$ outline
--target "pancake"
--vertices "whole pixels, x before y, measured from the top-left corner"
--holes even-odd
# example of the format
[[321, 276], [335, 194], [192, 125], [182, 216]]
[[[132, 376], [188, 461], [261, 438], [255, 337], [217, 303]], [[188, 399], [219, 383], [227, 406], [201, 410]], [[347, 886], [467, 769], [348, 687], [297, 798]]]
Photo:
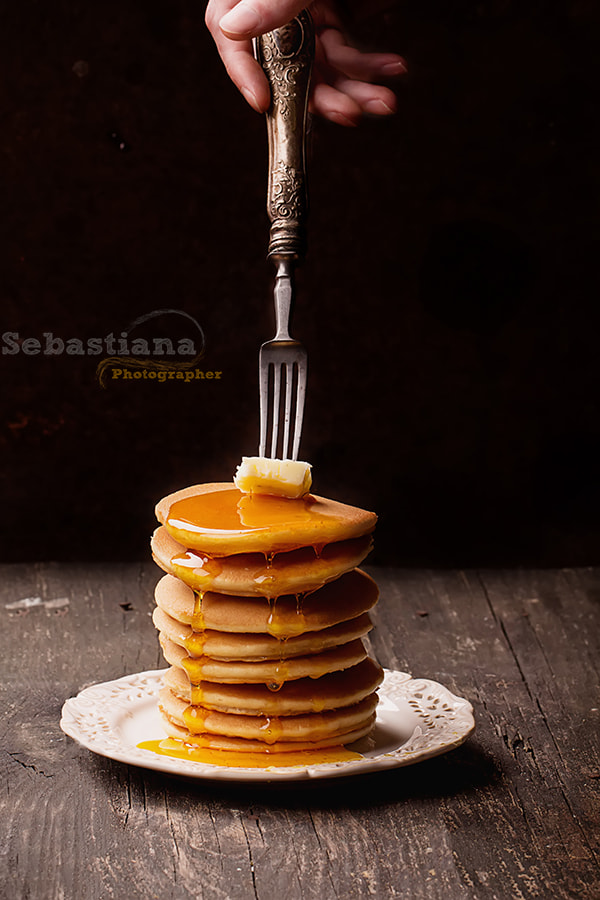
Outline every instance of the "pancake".
[[207, 591], [202, 594], [201, 603], [196, 613], [196, 595], [192, 589], [173, 576], [166, 575], [157, 583], [155, 599], [158, 606], [178, 621], [190, 625], [195, 622], [207, 629], [235, 633], [261, 633], [283, 638], [310, 631], [318, 631], [351, 619], [371, 609], [377, 601], [378, 591], [376, 584], [365, 572], [355, 569], [315, 591], [302, 596], [300, 604], [295, 594], [282, 596], [271, 602], [266, 598], [234, 596]]
[[180, 623], [157, 606], [153, 614], [153, 623], [158, 630], [172, 641], [187, 650], [190, 655], [195, 657], [204, 656], [223, 661], [241, 660], [245, 661], [278, 660], [318, 653], [326, 649], [342, 645], [368, 634], [372, 627], [368, 614], [364, 614], [344, 623], [316, 632], [310, 632], [284, 640], [280, 640], [270, 635], [254, 634], [234, 634], [206, 629], [200, 632], [194, 632], [190, 626]]
[[376, 716], [374, 712], [361, 726], [344, 734], [339, 734], [335, 737], [313, 742], [307, 741], [277, 741], [271, 744], [267, 744], [262, 741], [208, 734], [192, 734], [186, 728], [176, 724], [160, 709], [163, 727], [166, 734], [170, 737], [199, 748], [224, 751], [232, 754], [236, 765], [240, 765], [238, 754], [248, 752], [260, 752], [265, 754], [265, 767], [269, 767], [269, 754], [322, 749], [342, 745], [346, 746], [367, 735], [375, 723]]
[[159, 707], [169, 720], [181, 728], [187, 729], [191, 735], [210, 734], [260, 741], [267, 745], [279, 742], [292, 742], [307, 741], [312, 743], [326, 741], [339, 744], [339, 736], [360, 728], [371, 721], [377, 702], [377, 695], [373, 693], [357, 703], [341, 709], [303, 715], [286, 716], [240, 715], [212, 710], [197, 705], [193, 706], [175, 696], [169, 688], [165, 687], [159, 693]]
[[198, 683], [204, 680], [214, 682], [229, 684], [269, 684], [278, 685], [285, 682], [308, 677], [316, 679], [325, 674], [346, 669], [357, 664], [368, 656], [360, 638], [343, 645], [309, 656], [251, 662], [215, 660], [205, 656], [194, 658], [190, 656], [185, 649], [172, 641], [164, 633], [159, 633], [159, 638], [165, 659], [170, 664], [185, 669], [192, 683]]
[[256, 493], [242, 494], [231, 482], [192, 486], [163, 498], [155, 507], [160, 526], [151, 538], [154, 561], [167, 573], [156, 586], [154, 619], [164, 657], [170, 665], [164, 677], [158, 706], [167, 735], [195, 747], [240, 753], [260, 750], [268, 767], [269, 753], [330, 748], [350, 743], [369, 733], [375, 721], [377, 690], [383, 679], [382, 667], [368, 657], [362, 639], [372, 628], [368, 612], [376, 603], [379, 591], [370, 577], [356, 568], [371, 551], [375, 514], [310, 494], [298, 499]]
[[309, 678], [284, 683], [276, 693], [263, 684], [227, 685], [204, 681], [192, 686], [185, 671], [174, 666], [167, 670], [163, 678], [163, 683], [176, 697], [189, 703], [199, 703], [206, 708], [236, 714], [295, 715], [334, 709], [355, 704], [376, 690], [383, 680], [383, 671], [377, 663], [369, 658], [343, 671], [324, 675], [316, 681]]
[[322, 545], [361, 537], [373, 531], [378, 517], [373, 513], [331, 500], [309, 494], [297, 500], [260, 494], [243, 494], [231, 483], [210, 483], [192, 486], [169, 495], [156, 505], [156, 516], [174, 539], [188, 549], [198, 549], [214, 557], [256, 552], [269, 553], [293, 550], [301, 547]]
[[323, 546], [318, 556], [312, 547], [305, 547], [288, 552], [276, 554], [271, 561], [262, 553], [244, 553], [217, 559], [187, 549], [172, 538], [165, 527], [161, 525], [154, 533], [151, 544], [153, 557], [159, 566], [168, 573], [177, 577], [191, 588], [201, 591], [211, 590], [216, 592], [240, 596], [258, 596], [271, 598], [314, 590], [337, 578], [359, 565], [369, 553], [372, 541], [370, 535]]

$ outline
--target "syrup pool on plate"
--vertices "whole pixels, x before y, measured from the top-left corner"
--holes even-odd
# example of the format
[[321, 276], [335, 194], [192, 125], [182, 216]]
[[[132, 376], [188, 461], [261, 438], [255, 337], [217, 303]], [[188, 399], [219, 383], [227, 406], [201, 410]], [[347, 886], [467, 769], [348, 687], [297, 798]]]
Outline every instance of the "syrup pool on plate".
[[365, 758], [360, 754], [349, 750], [342, 746], [321, 749], [284, 752], [246, 752], [217, 750], [192, 746], [176, 739], [169, 738], [161, 740], [142, 741], [137, 747], [162, 755], [212, 765], [239, 768], [249, 768], [266, 769], [274, 767], [299, 767], [329, 763], [356, 761]]

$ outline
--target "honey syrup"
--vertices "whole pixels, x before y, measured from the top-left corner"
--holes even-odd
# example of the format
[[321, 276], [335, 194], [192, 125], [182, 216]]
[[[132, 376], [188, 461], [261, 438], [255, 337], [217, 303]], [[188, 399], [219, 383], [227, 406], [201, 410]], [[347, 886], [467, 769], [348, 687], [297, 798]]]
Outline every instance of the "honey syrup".
[[268, 769], [272, 768], [313, 766], [319, 764], [348, 762], [362, 760], [363, 756], [342, 746], [327, 748], [284, 752], [254, 751], [247, 752], [218, 750], [188, 744], [178, 739], [166, 738], [168, 739], [144, 741], [138, 744], [138, 748], [148, 750], [157, 754], [211, 765], [238, 768]]

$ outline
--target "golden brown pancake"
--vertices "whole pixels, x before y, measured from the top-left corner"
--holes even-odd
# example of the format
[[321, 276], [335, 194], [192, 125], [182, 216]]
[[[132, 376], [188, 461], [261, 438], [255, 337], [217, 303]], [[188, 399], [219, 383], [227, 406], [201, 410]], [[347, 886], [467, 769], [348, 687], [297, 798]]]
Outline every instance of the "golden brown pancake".
[[[263, 633], [283, 638], [310, 631], [320, 630], [353, 618], [371, 609], [377, 601], [378, 589], [374, 581], [363, 571], [355, 569], [317, 590], [299, 598], [293, 595], [285, 595], [269, 602], [266, 598], [232, 596], [208, 591], [203, 593], [196, 620], [205, 628], [222, 632]], [[194, 621], [196, 595], [192, 589], [173, 576], [165, 575], [157, 584], [155, 595], [157, 605], [180, 622], [191, 625]]]
[[[247, 752], [258, 752], [265, 753], [265, 767], [269, 767], [269, 754], [322, 749], [342, 745], [347, 746], [367, 735], [375, 723], [376, 715], [374, 711], [362, 726], [344, 734], [314, 742], [304, 741], [277, 741], [269, 745], [262, 741], [231, 737], [214, 734], [192, 734], [187, 729], [176, 724], [160, 709], [163, 727], [168, 736], [193, 746], [204, 749], [219, 750], [234, 754], [241, 754]], [[244, 766], [237, 755], [235, 765]]]
[[303, 715], [283, 716], [240, 715], [212, 710], [196, 705], [192, 706], [174, 695], [170, 688], [163, 688], [159, 695], [159, 707], [169, 720], [181, 728], [185, 728], [192, 734], [209, 734], [260, 741], [267, 745], [279, 742], [292, 742], [307, 741], [312, 743], [326, 741], [339, 744], [339, 736], [360, 728], [371, 720], [377, 704], [377, 695], [373, 693], [357, 703], [341, 709]]
[[157, 587], [154, 620], [165, 659], [172, 665], [165, 675], [159, 706], [167, 734], [197, 747], [241, 752], [260, 750], [265, 754], [336, 746], [351, 743], [369, 732], [374, 723], [378, 688], [384, 675], [379, 665], [368, 658], [362, 639], [371, 628], [368, 612], [377, 601], [377, 586], [366, 574], [356, 569], [370, 551], [375, 514], [310, 494], [298, 500], [239, 492], [232, 483], [196, 485], [163, 498], [155, 508], [161, 525], [152, 536], [153, 557], [166, 574]]
[[360, 537], [373, 531], [377, 518], [375, 514], [331, 500], [309, 494], [297, 500], [258, 494], [243, 494], [231, 483], [210, 483], [192, 486], [163, 498], [156, 506], [156, 516], [175, 540], [187, 548], [198, 549], [214, 557], [255, 552], [268, 553], [286, 551], [308, 546], [319, 546]]
[[357, 703], [376, 690], [383, 680], [383, 671], [379, 665], [369, 658], [356, 665], [343, 671], [324, 675], [317, 680], [309, 678], [284, 683], [275, 693], [264, 684], [248, 684], [228, 685], [205, 681], [192, 687], [185, 671], [175, 666], [168, 669], [163, 677], [163, 684], [170, 689], [175, 696], [187, 703], [198, 703], [206, 708], [236, 714], [297, 715], [339, 708]]
[[343, 670], [357, 664], [368, 656], [361, 640], [357, 639], [346, 644], [309, 656], [251, 662], [215, 660], [205, 656], [194, 658], [189, 655], [186, 650], [160, 632], [159, 638], [165, 659], [169, 664], [186, 669], [192, 683], [198, 683], [203, 680], [229, 684], [245, 683], [250, 684], [264, 683], [277, 684], [306, 677], [317, 678], [330, 672]]
[[191, 588], [201, 591], [211, 590], [220, 593], [242, 596], [258, 596], [271, 598], [314, 590], [335, 579], [359, 565], [369, 553], [371, 546], [371, 535], [325, 545], [317, 557], [312, 547], [306, 547], [288, 552], [276, 554], [271, 562], [263, 553], [244, 553], [217, 559], [186, 548], [174, 540], [164, 526], [155, 530], [151, 543], [153, 558], [164, 571], [179, 578]]
[[223, 661], [243, 660], [251, 662], [271, 659], [278, 660], [318, 653], [326, 649], [342, 645], [358, 638], [366, 636], [373, 626], [367, 613], [348, 621], [317, 632], [310, 632], [282, 641], [270, 635], [230, 633], [211, 630], [194, 632], [190, 626], [180, 623], [157, 606], [153, 614], [153, 623], [158, 630], [173, 642], [186, 649], [191, 656], [204, 656]]

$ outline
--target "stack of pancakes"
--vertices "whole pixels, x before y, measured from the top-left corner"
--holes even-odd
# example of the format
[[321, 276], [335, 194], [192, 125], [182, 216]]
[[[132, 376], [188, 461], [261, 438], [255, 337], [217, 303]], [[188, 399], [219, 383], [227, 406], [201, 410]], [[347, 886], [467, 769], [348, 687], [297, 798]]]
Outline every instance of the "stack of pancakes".
[[366, 653], [362, 640], [372, 626], [367, 612], [377, 602], [378, 590], [372, 579], [357, 567], [369, 552], [376, 515], [312, 495], [293, 500], [240, 492], [230, 482], [193, 486], [162, 499], [155, 510], [161, 524], [151, 540], [154, 559], [167, 574], [158, 582], [154, 618], [168, 668], [158, 703], [168, 736], [199, 747], [233, 751], [285, 752], [345, 745], [367, 734], [374, 723], [378, 689], [383, 671]]

